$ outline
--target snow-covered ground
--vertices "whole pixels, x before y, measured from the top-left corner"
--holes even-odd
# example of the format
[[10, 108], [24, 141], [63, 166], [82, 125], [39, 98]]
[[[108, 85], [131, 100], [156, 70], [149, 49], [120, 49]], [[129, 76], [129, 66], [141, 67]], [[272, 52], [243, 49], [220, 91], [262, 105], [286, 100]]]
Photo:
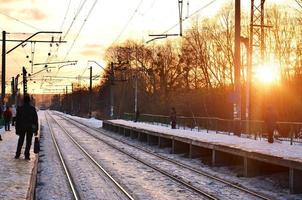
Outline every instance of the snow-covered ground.
[[[36, 158], [35, 154], [31, 150], [30, 155], [31, 159], [30, 161], [24, 160], [23, 154], [21, 154], [20, 159], [14, 159], [15, 154], [17, 145], [18, 137], [15, 133], [14, 127], [11, 127], [11, 132], [4, 132], [4, 128], [0, 129], [0, 133], [2, 137], [3, 141], [0, 141], [0, 199], [7, 200], [16, 200], [16, 199], [20, 200], [24, 199], [25, 200], [27, 196], [31, 178], [32, 172]], [[25, 142], [24, 143], [22, 153], [24, 152], [24, 148]]]
[[168, 127], [159, 126], [140, 122], [136, 122], [121, 120], [109, 120], [114, 123], [136, 128], [141, 129], [152, 131], [185, 138], [189, 138], [193, 140], [215, 144], [220, 145], [231, 147], [237, 149], [241, 149], [248, 152], [255, 152], [264, 154], [278, 157], [294, 161], [302, 162], [302, 146], [296, 145], [291, 145], [280, 143], [275, 143], [271, 144], [266, 141], [255, 140], [247, 138], [243, 138], [235, 136], [221, 134], [217, 134], [214, 132], [210, 132], [202, 131], [202, 132], [186, 130], [178, 129], [172, 129]]
[[[116, 134], [112, 135], [110, 132], [106, 131], [111, 136], [118, 137], [116, 138], [125, 140], [131, 144], [136, 145], [155, 152], [188, 165], [205, 172], [225, 179], [230, 181], [236, 184], [242, 185], [255, 191], [261, 192], [276, 199], [302, 199], [302, 195], [290, 195], [288, 187], [288, 173], [282, 173], [270, 175], [261, 176], [249, 178], [238, 176], [238, 171], [241, 171], [242, 169], [233, 168], [225, 167], [210, 167], [202, 163], [200, 159], [192, 159], [186, 158], [181, 155], [170, 154], [171, 148], [160, 149], [155, 146], [149, 146], [142, 142], [121, 136]], [[263, 144], [271, 146], [269, 147], [276, 146], [276, 144], [269, 144], [265, 141], [261, 141], [262, 145]], [[146, 124], [142, 123], [141, 125], [144, 129]], [[203, 133], [199, 132], [193, 132], [197, 135]], [[250, 139], [243, 139], [247, 141], [255, 141]], [[209, 133], [213, 135], [218, 135], [213, 132]], [[185, 131], [183, 130], [179, 130], [180, 132]], [[160, 124], [158, 128], [161, 129]], [[287, 146], [289, 144], [284, 144]], [[240, 139], [236, 137], [234, 138]], [[277, 144], [278, 146], [281, 144]]]
[[94, 118], [84, 118], [80, 117], [67, 114], [56, 111], [51, 111], [54, 113], [60, 114], [64, 114], [64, 115], [80, 122], [81, 123], [85, 123], [85, 124], [93, 127], [98, 128], [102, 127], [103, 123], [103, 121], [102, 120], [98, 120]]
[[[96, 199], [111, 199], [113, 200], [126, 199], [125, 195], [118, 189], [115, 186], [110, 179], [100, 171], [83, 153], [70, 139], [62, 130], [56, 123], [51, 120], [50, 121], [52, 127], [59, 146], [62, 152], [62, 155], [64, 159], [75, 184], [77, 190], [81, 199], [93, 200]], [[68, 124], [68, 131], [73, 132], [72, 127]], [[61, 177], [62, 180], [65, 177]]]
[[69, 200], [74, 199], [69, 191], [69, 186], [66, 178], [61, 164], [54, 145], [50, 132], [49, 128], [45, 120], [45, 114], [43, 110], [38, 113], [41, 124], [41, 128], [40, 133], [41, 131], [40, 142], [40, 149], [38, 166], [37, 183], [36, 192], [36, 196], [38, 200], [47, 199], [60, 199]]
[[108, 171], [120, 184], [124, 186], [134, 195], [135, 199], [168, 199], [203, 199], [203, 197], [188, 189], [184, 186], [176, 182], [156, 171], [120, 152], [93, 137], [67, 122], [62, 120], [60, 120], [66, 128], [71, 131], [72, 136]]

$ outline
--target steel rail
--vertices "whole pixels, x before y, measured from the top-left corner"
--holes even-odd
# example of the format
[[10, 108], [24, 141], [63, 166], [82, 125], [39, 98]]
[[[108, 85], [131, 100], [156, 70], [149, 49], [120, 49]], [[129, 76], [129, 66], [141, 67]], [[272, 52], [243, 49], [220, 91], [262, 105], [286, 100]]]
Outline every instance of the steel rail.
[[58, 155], [62, 165], [68, 181], [72, 194], [75, 200], [79, 200], [80, 199], [73, 180], [72, 178], [69, 170], [62, 155], [61, 151], [59, 147], [56, 139], [54, 135], [53, 128], [51, 127], [46, 115], [46, 112], [45, 114], [45, 118], [48, 126], [50, 130], [52, 139], [56, 149]]
[[69, 131], [68, 131], [48, 112], [47, 112], [48, 114], [56, 123], [63, 131], [71, 140], [90, 160], [108, 177], [117, 187], [122, 193], [126, 195], [126, 197], [130, 200], [134, 200], [134, 199], [119, 183], [103, 168], [88, 152], [72, 137]]
[[[270, 200], [272, 199], [256, 192], [241, 186], [235, 184], [218, 177], [207, 173], [192, 167], [188, 165], [172, 159], [166, 157], [152, 152], [152, 151], [147, 150], [137, 145], [134, 145], [127, 142], [127, 140], [123, 140], [115, 138], [108, 134], [104, 133], [104, 131], [102, 131], [96, 128], [90, 127], [87, 125], [81, 122], [75, 120], [69, 117], [64, 116], [60, 115], [60, 117], [66, 119], [72, 123], [76, 126], [81, 128], [77, 125], [80, 124], [88, 128], [105, 135], [110, 138], [127, 145], [140, 150], [146, 153], [148, 153], [152, 155], [162, 159], [170, 162], [174, 164], [182, 167], [192, 171], [200, 175], [202, 175], [220, 182], [237, 189], [241, 191], [245, 192], [261, 199], [266, 200]], [[77, 123], [79, 124], [74, 123], [72, 121], [78, 122]], [[55, 114], [58, 115], [60, 114]]]
[[126, 155], [137, 161], [162, 174], [168, 177], [177, 182], [182, 184], [193, 191], [203, 196], [212, 200], [218, 200], [218, 198], [209, 193], [202, 190], [184, 181], [180, 178], [173, 175], [165, 171], [146, 162], [141, 159], [140, 159], [133, 155], [122, 150], [114, 145], [113, 145], [106, 141], [91, 134], [86, 130], [81, 127], [70, 121], [65, 119], [65, 118], [60, 116], [61, 118], [66, 120], [67, 121], [68, 121], [77, 127], [81, 130], [87, 133], [91, 136], [98, 140], [102, 141], [104, 143], [109, 146]]

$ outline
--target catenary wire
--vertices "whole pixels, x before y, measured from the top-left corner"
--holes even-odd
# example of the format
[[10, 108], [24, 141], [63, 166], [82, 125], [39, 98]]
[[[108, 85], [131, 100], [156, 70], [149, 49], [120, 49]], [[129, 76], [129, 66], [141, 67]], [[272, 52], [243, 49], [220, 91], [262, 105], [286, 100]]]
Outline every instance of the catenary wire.
[[[192, 14], [188, 15], [188, 17], [182, 19], [183, 22], [195, 15], [201, 11], [205, 9], [217, 1], [218, 0], [213, 0], [211, 1], [205, 5], [193, 12]], [[162, 33], [165, 34], [179, 25], [179, 22], [177, 23]]]
[[134, 17], [135, 15], [138, 11], [140, 7], [144, 0], [141, 0], [137, 6], [133, 13], [128, 20], [126, 24], [125, 24], [120, 32], [114, 41], [110, 46], [111, 46], [117, 42], [120, 38], [124, 32], [127, 28], [130, 23]]
[[4, 13], [0, 12], [0, 14], [4, 16], [20, 23], [22, 23], [22, 24], [27, 26], [38, 31], [40, 31], [40, 29], [32, 25], [30, 25], [30, 24], [19, 19], [11, 16]]
[[95, 7], [97, 2], [99, 1], [97, 0], [95, 0], [88, 13], [81, 26], [77, 34], [72, 43], [72, 44], [66, 54], [64, 60], [66, 59], [73, 48], [80, 34], [86, 23], [87, 22], [90, 15]]

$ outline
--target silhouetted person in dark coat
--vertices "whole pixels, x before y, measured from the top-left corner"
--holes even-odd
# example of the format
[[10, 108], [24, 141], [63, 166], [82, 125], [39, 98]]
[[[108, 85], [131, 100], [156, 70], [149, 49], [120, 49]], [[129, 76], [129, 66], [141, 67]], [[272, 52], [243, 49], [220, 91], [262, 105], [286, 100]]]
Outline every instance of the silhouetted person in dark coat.
[[274, 141], [273, 136], [276, 126], [277, 116], [276, 112], [273, 108], [272, 106], [267, 106], [267, 107], [264, 114], [264, 121], [267, 133], [268, 133], [268, 141], [269, 143], [273, 143]]
[[174, 107], [172, 107], [170, 115], [171, 125], [171, 127], [172, 129], [176, 129], [176, 111]]
[[22, 106], [18, 107], [17, 111], [16, 120], [16, 134], [20, 136], [19, 137], [17, 149], [15, 158], [17, 159], [20, 157], [21, 151], [24, 141], [25, 135], [26, 137], [26, 146], [24, 154], [25, 155], [25, 159], [30, 160], [30, 149], [32, 141], [33, 134], [34, 132], [36, 136], [37, 135], [38, 127], [38, 118], [36, 110], [30, 103], [30, 96], [28, 95], [24, 95], [23, 104]]
[[12, 113], [9, 106], [7, 104], [5, 112], [3, 114], [5, 126], [5, 131], [10, 131], [10, 124], [12, 117]]

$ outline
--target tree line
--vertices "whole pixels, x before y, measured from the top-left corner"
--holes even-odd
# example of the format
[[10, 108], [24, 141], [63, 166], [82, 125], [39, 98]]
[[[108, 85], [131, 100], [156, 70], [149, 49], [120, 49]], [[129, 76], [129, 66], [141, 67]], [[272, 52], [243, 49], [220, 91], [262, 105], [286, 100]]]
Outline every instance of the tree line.
[[[133, 40], [128, 40], [110, 47], [106, 51], [104, 60], [109, 64], [100, 84], [93, 89], [93, 103], [92, 108], [96, 116], [108, 119], [110, 112], [110, 92], [113, 91], [114, 101], [114, 113], [115, 117], [122, 116], [124, 112], [134, 112], [135, 92], [136, 80], [138, 88], [138, 108], [140, 113], [169, 114], [171, 107], [175, 107], [178, 115], [188, 116], [192, 117], [196, 116], [233, 118], [234, 84], [234, 5], [227, 4], [214, 16], [203, 20], [196, 18], [192, 19], [189, 27], [184, 33], [183, 37], [154, 42], [148, 44]], [[252, 119], [260, 119], [264, 104], [271, 104], [278, 111], [280, 120], [287, 121], [302, 121], [302, 87], [301, 83], [302, 75], [301, 65], [302, 61], [302, 43], [301, 14], [293, 9], [270, 4], [266, 9], [266, 24], [273, 26], [265, 30], [265, 54], [267, 59], [271, 59], [276, 64], [276, 68], [280, 68], [280, 76], [278, 82], [272, 85], [263, 85], [254, 79], [251, 91], [251, 113]], [[64, 97], [54, 96], [52, 102], [52, 108], [69, 111], [73, 110], [75, 114], [84, 115], [88, 112], [88, 88], [79, 88]], [[245, 103], [246, 75], [247, 66], [245, 49], [242, 43], [242, 76], [241, 80], [242, 86], [242, 119], [244, 119]], [[242, 36], [249, 37], [249, 17], [242, 14]], [[110, 63], [114, 63], [114, 80], [110, 80]]]

